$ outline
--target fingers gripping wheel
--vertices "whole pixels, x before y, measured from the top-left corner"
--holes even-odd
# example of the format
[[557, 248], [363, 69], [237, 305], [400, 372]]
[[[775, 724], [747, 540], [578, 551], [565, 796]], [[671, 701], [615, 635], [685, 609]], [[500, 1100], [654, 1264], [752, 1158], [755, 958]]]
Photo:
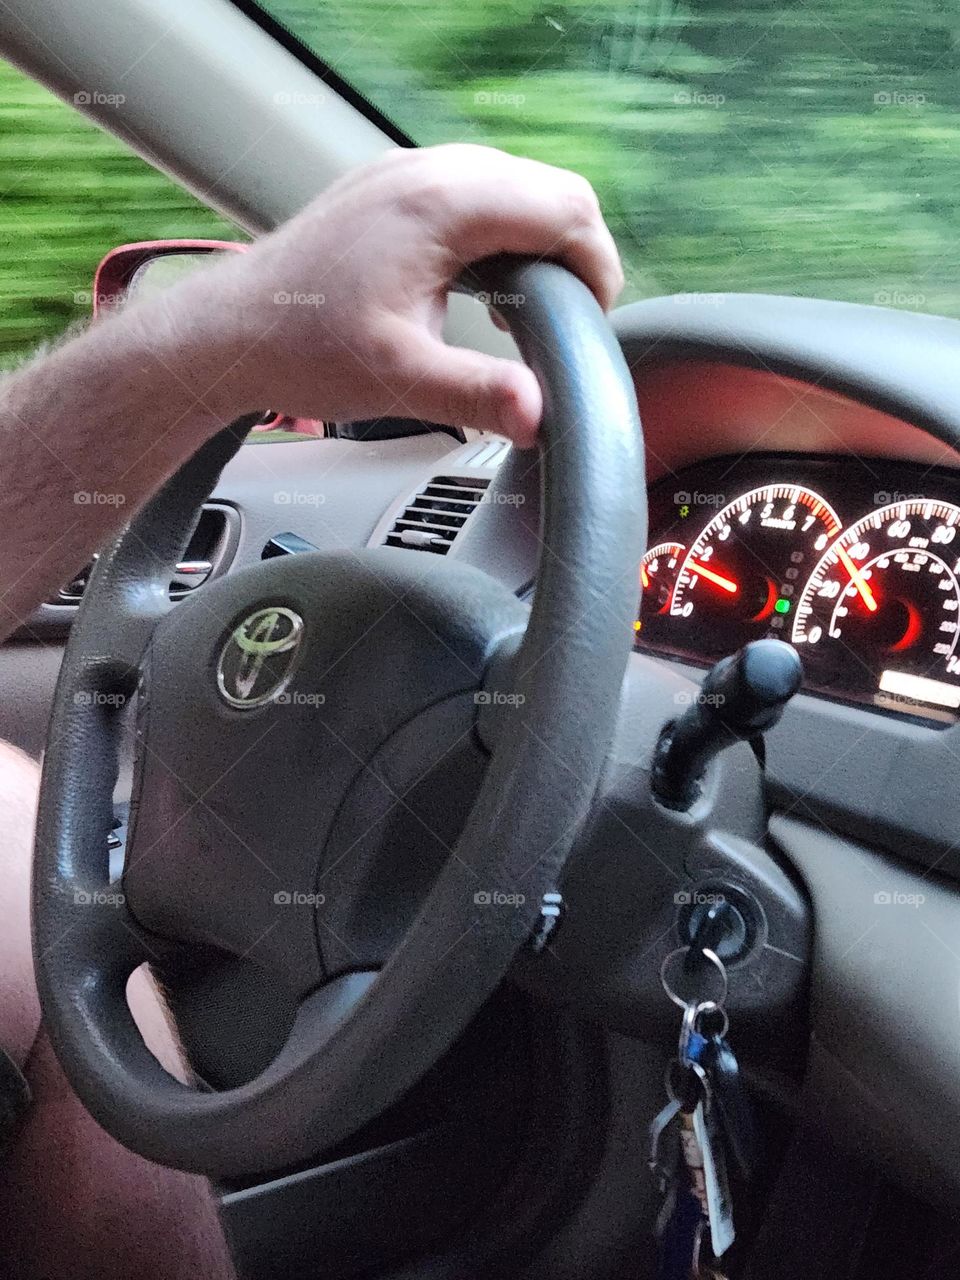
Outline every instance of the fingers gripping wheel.
[[[504, 317], [544, 389], [544, 529], [538, 588], [515, 667], [519, 712], [506, 721], [454, 853], [426, 892], [415, 918], [378, 974], [329, 978], [312, 939], [278, 927], [263, 955], [298, 993], [299, 1007], [288, 1041], [267, 1068], [247, 1083], [214, 1093], [181, 1085], [164, 1072], [144, 1046], [126, 1007], [125, 982], [134, 967], [211, 941], [240, 955], [248, 914], [242, 874], [217, 889], [236, 898], [216, 925], [192, 901], [203, 878], [202, 857], [184, 869], [160, 836], [144, 844], [147, 812], [188, 841], [196, 830], [194, 792], [155, 780], [153, 755], [162, 754], [162, 778], [189, 779], [219, 752], [231, 755], [238, 779], [275, 709], [230, 707], [217, 693], [217, 657], [240, 621], [265, 604], [289, 606], [304, 622], [304, 655], [291, 684], [322, 668], [322, 647], [338, 629], [362, 636], [383, 591], [414, 600], [418, 626], [447, 628], [430, 670], [442, 697], [475, 689], [503, 636], [527, 619], [517, 602], [483, 573], [440, 561], [423, 581], [423, 557], [315, 555], [274, 560], [232, 574], [171, 609], [166, 580], [200, 506], [243, 432], [225, 432], [203, 448], [100, 558], [72, 633], [55, 702], [44, 770], [33, 891], [35, 961], [45, 1020], [62, 1067], [94, 1117], [122, 1143], [161, 1163], [213, 1176], [248, 1176], [311, 1158], [372, 1119], [413, 1084], [449, 1047], [502, 979], [537, 914], [541, 894], [555, 888], [578, 826], [589, 810], [611, 740], [630, 646], [646, 527], [642, 441], [631, 377], [606, 320], [588, 288], [559, 266], [498, 258], [480, 266], [469, 285], [518, 302]], [[140, 684], [147, 704], [147, 740], [138, 763], [143, 812], [134, 826], [123, 896], [109, 885], [107, 843], [118, 755], [118, 707]], [[284, 833], [284, 846], [321, 856], [292, 821], [286, 788], [262, 786], [257, 805]], [[521, 883], [526, 901], [517, 914], [485, 911], [475, 902], [475, 886]], [[191, 715], [171, 731], [169, 681], [156, 678], [173, 652], [183, 670], [181, 704], [191, 699]], [[402, 647], [355, 675], [358, 682], [388, 685], [398, 663], [415, 662], [416, 645]], [[338, 755], [369, 759], [328, 716], [310, 722], [343, 736]], [[236, 800], [224, 780], [204, 807]], [[350, 662], [339, 665], [339, 689], [350, 693]], [[237, 850], [256, 844], [250, 832], [239, 832]], [[467, 892], [463, 866], [476, 872]]]

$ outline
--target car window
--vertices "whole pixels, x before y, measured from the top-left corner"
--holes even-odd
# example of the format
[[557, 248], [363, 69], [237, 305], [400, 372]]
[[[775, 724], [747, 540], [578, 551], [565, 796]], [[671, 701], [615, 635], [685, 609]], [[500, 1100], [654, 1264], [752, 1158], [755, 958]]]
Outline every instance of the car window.
[[90, 315], [92, 276], [100, 259], [111, 247], [124, 242], [182, 237], [236, 239], [236, 229], [122, 144], [11, 65], [0, 60], [0, 297], [0, 368], [10, 368], [44, 341], [58, 337], [71, 323]]
[[960, 42], [956, 8], [933, 0], [809, 0], [784, 6], [764, 0], [635, 0], [630, 4], [524, 0], [423, 0], [398, 5], [371, 0], [269, 0], [265, 7], [420, 144], [459, 139], [486, 142], [582, 171], [596, 185], [626, 263], [629, 295], [739, 290], [806, 294], [960, 315], [959, 204], [954, 195], [960, 162]]

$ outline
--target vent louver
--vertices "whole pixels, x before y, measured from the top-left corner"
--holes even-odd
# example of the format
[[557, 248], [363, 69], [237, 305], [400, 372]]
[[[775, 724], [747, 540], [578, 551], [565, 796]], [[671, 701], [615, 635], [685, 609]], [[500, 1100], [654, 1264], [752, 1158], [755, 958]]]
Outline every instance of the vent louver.
[[[221, 558], [227, 537], [227, 519], [223, 509], [214, 504], [204, 504], [183, 559], [174, 566], [170, 589], [172, 599], [180, 599], [206, 581]], [[48, 603], [56, 605], [78, 605], [86, 589], [94, 563], [90, 563]]]
[[484, 478], [469, 478], [461, 476], [437, 476], [432, 479], [398, 515], [385, 539], [385, 545], [426, 551], [442, 555], [447, 554], [458, 534], [482, 500], [491, 480]]

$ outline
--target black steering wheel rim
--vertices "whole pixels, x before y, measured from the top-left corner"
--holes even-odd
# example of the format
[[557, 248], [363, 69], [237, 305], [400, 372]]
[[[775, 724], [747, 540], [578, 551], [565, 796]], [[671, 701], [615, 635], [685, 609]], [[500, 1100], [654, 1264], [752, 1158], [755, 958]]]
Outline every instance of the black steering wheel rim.
[[[639, 561], [645, 549], [646, 511], [642, 440], [631, 376], [604, 314], [585, 285], [555, 264], [501, 258], [480, 265], [470, 284], [513, 302], [503, 313], [524, 357], [539, 377], [546, 398], [541, 450], [545, 516], [538, 588], [517, 660], [524, 713], [505, 722], [457, 848], [471, 864], [487, 867], [494, 883], [512, 883], [520, 866], [535, 863], [528, 900], [507, 926], [451, 897], [442, 872], [421, 913], [375, 982], [346, 992], [345, 1001], [305, 1001], [288, 1042], [273, 1063], [251, 1082], [219, 1092], [204, 1092], [172, 1080], [145, 1049], [125, 1003], [125, 979], [141, 962], [161, 957], [164, 941], [145, 931], [110, 891], [106, 850], [118, 756], [118, 706], [135, 691], [154, 626], [169, 611], [168, 566], [178, 558], [196, 512], [245, 434], [246, 419], [211, 440], [137, 516], [98, 562], [70, 639], [55, 700], [41, 790], [33, 885], [34, 955], [42, 1009], [55, 1052], [78, 1094], [100, 1124], [126, 1145], [160, 1163], [211, 1176], [249, 1176], [306, 1160], [350, 1135], [396, 1099], [452, 1044], [504, 976], [538, 914], [540, 894], [556, 887], [579, 826], [589, 811], [613, 734], [637, 605]], [[437, 931], [466, 939], [451, 950], [424, 944], [423, 918]]]

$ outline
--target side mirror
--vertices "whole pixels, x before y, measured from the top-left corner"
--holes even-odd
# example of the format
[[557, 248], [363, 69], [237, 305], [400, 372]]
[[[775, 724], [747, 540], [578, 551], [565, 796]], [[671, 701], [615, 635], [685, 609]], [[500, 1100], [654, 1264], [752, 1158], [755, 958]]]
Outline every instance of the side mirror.
[[[94, 318], [118, 311], [136, 298], [145, 298], [163, 290], [190, 273], [204, 269], [217, 256], [227, 253], [244, 253], [249, 246], [240, 242], [183, 239], [140, 242], [118, 246], [107, 253], [98, 266], [93, 281], [92, 306]], [[292, 418], [279, 412], [269, 411], [251, 431], [251, 438], [276, 438], [289, 436], [324, 437], [327, 433], [323, 422]]]

